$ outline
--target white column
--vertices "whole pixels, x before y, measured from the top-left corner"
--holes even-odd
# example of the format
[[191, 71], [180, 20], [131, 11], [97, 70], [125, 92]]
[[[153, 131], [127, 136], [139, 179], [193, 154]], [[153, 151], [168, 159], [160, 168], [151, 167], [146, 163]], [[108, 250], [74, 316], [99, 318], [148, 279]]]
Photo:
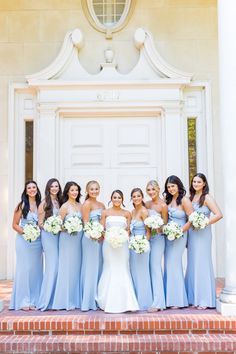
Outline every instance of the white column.
[[236, 42], [235, 38], [236, 28], [236, 0], [218, 0], [218, 19], [219, 53], [219, 76], [220, 98], [220, 116], [222, 140], [222, 164], [223, 178], [222, 185], [225, 201], [224, 213], [225, 223], [225, 230], [224, 234], [226, 255], [225, 286], [220, 295], [220, 299], [217, 303], [217, 310], [224, 315], [236, 315], [236, 229], [235, 225], [236, 205], [236, 190], [235, 186], [236, 176], [236, 161], [234, 157], [236, 149], [236, 57]]
[[184, 170], [183, 166], [186, 166], [185, 155], [185, 151], [187, 151], [184, 141], [185, 141], [184, 130], [185, 130], [182, 113], [182, 109], [180, 106], [180, 101], [178, 101], [174, 107], [164, 107], [165, 111], [165, 138], [166, 142], [165, 149], [165, 162], [166, 166], [165, 178], [170, 175], [177, 175], [182, 181], [185, 186], [185, 177]]
[[36, 129], [36, 147], [35, 149], [36, 153], [34, 157], [35, 159], [35, 169], [34, 174], [42, 194], [43, 194], [46, 183], [50, 178], [57, 177], [56, 174], [56, 115], [54, 106], [49, 106], [46, 104], [40, 104], [39, 109], [39, 116], [38, 116], [35, 129]]

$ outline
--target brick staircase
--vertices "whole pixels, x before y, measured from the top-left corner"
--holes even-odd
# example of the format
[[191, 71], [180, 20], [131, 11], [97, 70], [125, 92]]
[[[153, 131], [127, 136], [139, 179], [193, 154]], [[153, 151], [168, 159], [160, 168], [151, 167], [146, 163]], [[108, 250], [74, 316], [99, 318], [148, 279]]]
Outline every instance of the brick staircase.
[[[164, 354], [215, 353], [236, 353], [236, 318], [224, 317], [211, 310], [200, 311], [195, 309], [168, 310], [153, 314], [143, 313], [131, 313], [115, 315], [104, 314], [100, 311], [83, 313], [79, 311], [41, 312], [8, 311], [6, 307], [0, 316], [0, 353], [20, 354], [25, 353], [39, 353], [43, 354], [56, 353], [72, 353], [95, 354], [139, 353], [152, 354], [160, 353]], [[5, 283], [5, 293], [11, 289], [11, 284]], [[0, 289], [2, 295], [1, 284]]]

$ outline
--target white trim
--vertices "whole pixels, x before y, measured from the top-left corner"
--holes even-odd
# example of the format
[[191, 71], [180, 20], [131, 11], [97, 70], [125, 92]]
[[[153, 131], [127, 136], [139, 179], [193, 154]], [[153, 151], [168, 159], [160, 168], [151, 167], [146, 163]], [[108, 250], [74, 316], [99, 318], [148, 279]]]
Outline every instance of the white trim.
[[7, 254], [7, 279], [12, 279], [13, 277], [15, 265], [15, 232], [12, 228], [12, 219], [14, 210], [17, 204], [20, 200], [20, 195], [23, 189], [25, 180], [25, 151], [24, 147], [25, 141], [25, 128], [24, 124], [25, 120], [34, 118], [34, 114], [23, 115], [23, 99], [28, 97], [32, 98], [34, 92], [27, 84], [14, 83], [10, 83], [9, 88], [8, 129], [9, 166], [8, 173], [8, 212], [7, 219], [8, 231]]

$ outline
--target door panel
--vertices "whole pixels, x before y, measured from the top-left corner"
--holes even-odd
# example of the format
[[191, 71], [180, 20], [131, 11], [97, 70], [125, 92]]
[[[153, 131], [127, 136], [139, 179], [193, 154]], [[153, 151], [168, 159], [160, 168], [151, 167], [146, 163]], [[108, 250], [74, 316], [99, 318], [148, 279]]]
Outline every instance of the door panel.
[[145, 193], [145, 188], [147, 181], [157, 177], [158, 166], [161, 160], [161, 123], [159, 118], [152, 117], [134, 118], [117, 118], [71, 118], [62, 119], [61, 124], [62, 137], [61, 150], [61, 175], [64, 182], [71, 180], [77, 181], [81, 186], [85, 197], [85, 188], [87, 181], [95, 179], [101, 184], [101, 194], [100, 199], [104, 201], [106, 205], [110, 198], [111, 192], [115, 189], [121, 189], [124, 193], [126, 207], [132, 208], [130, 200], [130, 191], [135, 187], [141, 187]]

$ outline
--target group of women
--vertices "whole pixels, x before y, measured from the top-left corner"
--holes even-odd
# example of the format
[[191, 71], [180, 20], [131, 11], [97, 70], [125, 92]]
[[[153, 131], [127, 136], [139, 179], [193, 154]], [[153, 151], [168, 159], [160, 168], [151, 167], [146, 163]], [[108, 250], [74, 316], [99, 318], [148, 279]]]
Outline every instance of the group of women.
[[[85, 311], [101, 309], [109, 313], [118, 313], [137, 310], [153, 312], [169, 308], [180, 308], [191, 306], [202, 309], [215, 307], [215, 281], [212, 262], [211, 249], [212, 236], [211, 225], [222, 218], [221, 212], [213, 198], [209, 194], [209, 187], [205, 175], [198, 173], [192, 179], [189, 198], [186, 195], [186, 191], [180, 179], [176, 176], [170, 176], [166, 179], [162, 200], [158, 183], [155, 179], [148, 182], [146, 192], [150, 199], [146, 203], [141, 188], [134, 188], [130, 194], [134, 208], [131, 213], [124, 209], [123, 193], [119, 190], [112, 191], [110, 205], [107, 209], [98, 199], [100, 190], [99, 182], [93, 181], [87, 182], [85, 203], [80, 204], [81, 188], [76, 182], [67, 182], [62, 193], [59, 181], [54, 178], [49, 180], [45, 189], [45, 197], [41, 202], [41, 194], [35, 181], [27, 181], [20, 202], [14, 211], [13, 227], [16, 232], [16, 271], [10, 309], [21, 310], [37, 309], [42, 311], [51, 309], [58, 310], [67, 310], [78, 309]], [[131, 236], [145, 234], [150, 243], [150, 251], [140, 254], [128, 249], [128, 242], [121, 247], [113, 249], [103, 236], [97, 241], [90, 240], [82, 230], [73, 236], [64, 230], [56, 236], [45, 231], [43, 227], [45, 220], [51, 216], [59, 214], [64, 220], [75, 214], [81, 218], [84, 224], [91, 220], [100, 222], [106, 231], [115, 225], [128, 231]], [[182, 228], [183, 236], [170, 242], [160, 229], [152, 231], [146, 227], [144, 221], [149, 215], [160, 215], [164, 222], [174, 221]], [[193, 229], [187, 217], [195, 210], [209, 216], [209, 225], [203, 229]], [[31, 221], [37, 223], [41, 229], [41, 236], [31, 243], [22, 238], [24, 225]], [[184, 275], [182, 257], [187, 246], [187, 269]]]

